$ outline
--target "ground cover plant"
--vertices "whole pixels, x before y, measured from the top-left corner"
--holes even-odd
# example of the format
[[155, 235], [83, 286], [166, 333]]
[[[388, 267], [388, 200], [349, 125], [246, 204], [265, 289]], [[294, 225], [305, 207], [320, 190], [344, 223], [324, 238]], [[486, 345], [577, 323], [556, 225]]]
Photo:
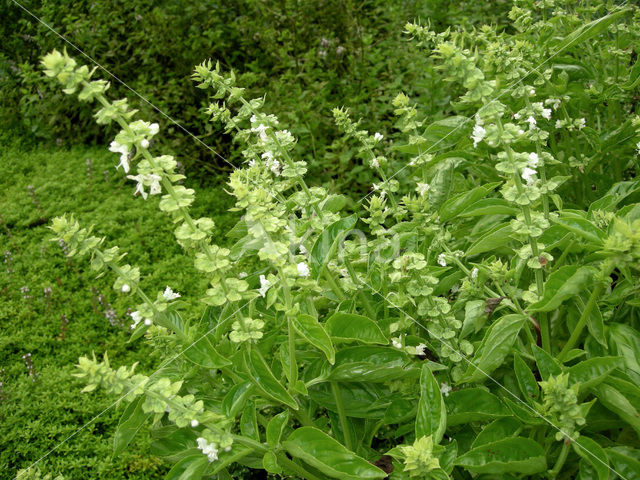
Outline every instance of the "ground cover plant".
[[[0, 217], [2, 264], [0, 279], [0, 316], [3, 326], [0, 347], [0, 479], [14, 479], [18, 468], [29, 465], [49, 450], [54, 440], [61, 441], [113, 402], [101, 394], [77, 395], [84, 386], [72, 376], [77, 357], [94, 351], [105, 352], [116, 362], [132, 363], [140, 356], [141, 366], [148, 369], [154, 365], [152, 349], [142, 343], [128, 344], [130, 319], [127, 299], [111, 291], [110, 279], [99, 278], [82, 263], [63, 257], [63, 247], [51, 240], [47, 226], [51, 219], [72, 208], [83, 221], [98, 221], [105, 230], [105, 234], [126, 244], [132, 258], [154, 268], [146, 271], [149, 284], [160, 282], [180, 283], [183, 289], [197, 292], [200, 287], [196, 276], [190, 276], [191, 261], [181, 255], [175, 243], [157, 233], [170, 229], [171, 223], [165, 218], [152, 215], [157, 206], [149, 204], [140, 209], [113, 167], [110, 153], [101, 148], [79, 146], [69, 150], [36, 148], [30, 141], [3, 137], [0, 158]], [[43, 463], [45, 470], [65, 473], [67, 478], [155, 478], [168, 470], [165, 464], [149, 452], [149, 438], [141, 435], [126, 455], [111, 460], [113, 436], [121, 412], [109, 410], [88, 428], [69, 441]], [[213, 190], [210, 195], [201, 195], [199, 199], [209, 211], [217, 211], [218, 223], [233, 226], [236, 217], [225, 212], [228, 205]]]
[[232, 478], [240, 467], [304, 479], [358, 478], [637, 478], [640, 470], [638, 276], [640, 253], [640, 184], [636, 179], [640, 146], [640, 120], [634, 111], [640, 76], [637, 58], [639, 11], [625, 4], [546, 0], [514, 2], [507, 28], [433, 30], [427, 23], [407, 23], [405, 30], [452, 93], [439, 114], [426, 119], [412, 98], [399, 91], [392, 101], [399, 133], [363, 130], [344, 107], [332, 111], [337, 127], [356, 147], [359, 160], [376, 179], [371, 193], [360, 199], [310, 181], [307, 163], [296, 155], [294, 135], [264, 108], [264, 98], [248, 96], [234, 74], [207, 60], [195, 68], [194, 83], [212, 95], [205, 115], [235, 137], [245, 162], [231, 173], [226, 186], [243, 218], [227, 233], [236, 242], [228, 248], [213, 239], [219, 228], [211, 218], [194, 213], [195, 190], [184, 186], [174, 158], [158, 149], [159, 124], [138, 118], [125, 99], [109, 100], [107, 82], [63, 52], [53, 51], [42, 59], [44, 73], [82, 101], [97, 103], [96, 121], [121, 128], [108, 148], [119, 155], [119, 167], [135, 184], [135, 194], [147, 200], [161, 194], [158, 207], [172, 219], [175, 237], [209, 286], [198, 297], [207, 308], [203, 313], [185, 301], [179, 284], [150, 293], [139, 268], [123, 260], [123, 251], [68, 214], [52, 220], [53, 237], [65, 244], [71, 257], [87, 257], [94, 271], [111, 275], [114, 290], [139, 298], [132, 315], [133, 342], [143, 337], [163, 356], [154, 369], [144, 370], [92, 356], [80, 357], [77, 372], [89, 392], [102, 388], [125, 406], [114, 441], [116, 456], [124, 452], [141, 425], [152, 425], [153, 452], [174, 464], [166, 478]]

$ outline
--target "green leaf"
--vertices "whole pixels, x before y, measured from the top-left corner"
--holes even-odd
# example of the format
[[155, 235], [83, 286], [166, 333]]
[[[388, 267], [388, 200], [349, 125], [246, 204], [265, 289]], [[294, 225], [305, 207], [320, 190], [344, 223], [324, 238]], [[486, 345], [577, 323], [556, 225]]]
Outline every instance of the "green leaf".
[[129, 404], [126, 408], [121, 417], [114, 436], [113, 457], [115, 457], [122, 453], [127, 446], [135, 436], [143, 424], [152, 414], [147, 414], [142, 411], [142, 404], [144, 400], [143, 395]]
[[433, 374], [427, 365], [423, 365], [420, 380], [420, 398], [415, 423], [415, 432], [416, 438], [433, 435], [433, 440], [436, 445], [441, 441], [447, 425], [446, 408], [440, 389], [439, 385]]
[[468, 117], [456, 116], [451, 116], [434, 122], [427, 127], [421, 136], [424, 141], [414, 144], [404, 145], [393, 148], [403, 153], [417, 154], [420, 152], [425, 153], [432, 149], [438, 151], [453, 147], [457, 142], [466, 137], [472, 124]]
[[242, 415], [240, 421], [240, 428], [241, 432], [244, 436], [255, 440], [259, 442], [260, 440], [259, 432], [257, 422], [257, 415], [255, 403], [251, 402], [244, 407]]
[[533, 312], [537, 311], [546, 312], [557, 309], [565, 300], [581, 293], [587, 286], [592, 285], [595, 270], [591, 267], [572, 265], [567, 265], [560, 268], [551, 274], [545, 283], [543, 297], [538, 301], [529, 306], [528, 311]]
[[204, 368], [215, 369], [230, 365], [233, 363], [217, 352], [209, 338], [209, 334], [194, 343], [184, 351], [184, 356], [192, 362]]
[[468, 207], [485, 196], [501, 183], [497, 182], [473, 188], [469, 191], [461, 193], [448, 199], [439, 209], [440, 221], [444, 222], [455, 217], [462, 212]]
[[325, 355], [331, 364], [335, 364], [335, 350], [329, 336], [322, 325], [313, 316], [305, 314], [299, 314], [290, 318], [295, 329], [307, 342], [321, 350]]
[[617, 368], [622, 366], [623, 362], [621, 357], [595, 357], [576, 364], [568, 369], [570, 384], [580, 383], [580, 393], [584, 392], [588, 388], [595, 386], [602, 382], [611, 372]]
[[491, 420], [501, 417], [508, 416], [511, 414], [498, 397], [481, 388], [466, 388], [468, 389], [459, 390], [452, 392], [445, 400], [447, 415], [447, 426], [449, 427], [474, 421]]
[[319, 470], [330, 477], [349, 480], [372, 479], [385, 478], [387, 474], [367, 461], [347, 449], [341, 444], [320, 430], [314, 427], [302, 427], [295, 430], [282, 445], [293, 457], [298, 458]]
[[[346, 382], [340, 384], [339, 393], [345, 412], [348, 417], [358, 418], [377, 419], [383, 418], [386, 411], [396, 397], [392, 396], [390, 391], [379, 384], [373, 383], [364, 383]], [[337, 413], [338, 411], [333, 393], [330, 388], [329, 383], [321, 383], [309, 388], [309, 395], [313, 401], [322, 407]]]
[[485, 216], [492, 215], [504, 215], [515, 216], [520, 210], [514, 207], [510, 203], [503, 199], [499, 198], [489, 198], [480, 200], [470, 205], [462, 211], [459, 215], [461, 217]]
[[554, 53], [558, 54], [563, 51], [575, 46], [603, 32], [613, 23], [630, 11], [628, 7], [609, 14], [598, 19], [583, 25], [579, 28], [567, 36], [560, 42], [556, 46]]
[[388, 344], [388, 340], [378, 325], [372, 320], [365, 316], [342, 312], [337, 312], [330, 317], [325, 323], [325, 328], [327, 332], [335, 342], [333, 343], [356, 341], [367, 344]]
[[266, 397], [286, 405], [296, 410], [299, 408], [295, 400], [278, 381], [275, 377], [262, 357], [254, 350], [248, 351], [244, 351], [242, 357], [245, 369], [249, 375], [252, 382], [262, 394]]
[[545, 351], [539, 347], [533, 344], [532, 351], [542, 380], [547, 380], [551, 375], [556, 376], [562, 373], [562, 369], [559, 363]]
[[210, 463], [207, 457], [201, 454], [199, 455], [192, 455], [184, 458], [174, 465], [164, 478], [167, 480], [196, 480], [200, 478]]
[[483, 445], [495, 442], [508, 437], [515, 436], [522, 427], [522, 423], [511, 417], [504, 417], [494, 421], [482, 429], [471, 445], [472, 449]]
[[490, 326], [465, 373], [457, 383], [476, 383], [485, 381], [492, 372], [502, 364], [507, 355], [510, 351], [526, 319], [525, 315], [517, 314], [513, 314], [502, 317]]
[[324, 200], [319, 203], [319, 207], [321, 211], [325, 212], [329, 212], [336, 213], [341, 210], [345, 207], [347, 203], [347, 199], [344, 195], [336, 194], [329, 194]]
[[382, 382], [399, 379], [411, 375], [418, 376], [419, 372], [418, 368], [410, 362], [406, 354], [397, 349], [379, 346], [355, 346], [342, 349], [336, 355], [335, 365], [330, 370], [327, 379], [331, 381], [346, 382]]
[[613, 323], [608, 325], [608, 335], [609, 345], [611, 352], [622, 357], [625, 365], [625, 371], [640, 385], [640, 333], [629, 325]]
[[282, 472], [282, 468], [278, 463], [276, 454], [272, 451], [268, 451], [264, 454], [262, 464], [264, 469], [269, 473], [276, 475], [280, 474]]
[[589, 390], [598, 398], [599, 402], [626, 422], [640, 435], [640, 415], [638, 411], [628, 399], [622, 393], [612, 386], [605, 383], [600, 383]]
[[510, 223], [502, 223], [492, 228], [473, 243], [465, 253], [465, 256], [468, 257], [493, 250], [506, 245], [512, 240], [510, 236], [512, 232], [512, 228]]
[[572, 446], [575, 452], [590, 464], [595, 470], [597, 472], [598, 480], [608, 480], [609, 476], [609, 463], [608, 458], [603, 448], [596, 442], [590, 438], [583, 435], [581, 435], [577, 441], [572, 442]]
[[514, 357], [514, 369], [518, 385], [523, 396], [528, 403], [531, 404], [539, 398], [539, 387], [531, 370], [517, 353]]
[[247, 400], [251, 396], [253, 387], [252, 383], [249, 381], [238, 383], [229, 390], [223, 399], [222, 404], [222, 409], [226, 417], [230, 418], [234, 418], [239, 412], [243, 410]]
[[590, 221], [584, 217], [584, 212], [576, 213], [567, 211], [563, 211], [559, 217], [553, 219], [554, 224], [558, 225], [568, 231], [583, 239], [601, 246], [607, 235], [600, 229]]
[[310, 266], [311, 274], [314, 279], [318, 278], [324, 266], [328, 263], [336, 249], [338, 244], [342, 239], [343, 235], [354, 227], [357, 221], [357, 217], [355, 214], [348, 217], [343, 218], [335, 222], [326, 228], [318, 237], [312, 248], [309, 260]]
[[611, 448], [607, 448], [606, 453], [614, 469], [626, 480], [640, 480], [640, 452], [627, 447], [615, 447]]
[[456, 460], [456, 465], [464, 467], [474, 473], [491, 473], [496, 474], [513, 473], [529, 475], [544, 471], [547, 467], [546, 458], [543, 448], [536, 442], [528, 438], [518, 437], [511, 437], [486, 444], [472, 449]]
[[266, 436], [267, 444], [272, 447], [276, 447], [280, 442], [282, 434], [288, 423], [290, 415], [288, 409], [271, 418], [266, 428]]

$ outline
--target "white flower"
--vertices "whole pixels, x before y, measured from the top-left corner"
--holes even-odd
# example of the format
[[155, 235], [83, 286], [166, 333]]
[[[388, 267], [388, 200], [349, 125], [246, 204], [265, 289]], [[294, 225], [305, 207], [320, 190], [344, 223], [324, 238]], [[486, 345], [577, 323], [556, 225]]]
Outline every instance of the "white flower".
[[424, 356], [425, 355], [425, 351], [427, 347], [427, 345], [423, 343], [420, 343], [415, 347], [416, 351], [416, 355], [420, 355]]
[[529, 95], [531, 96], [535, 96], [536, 92], [534, 88], [531, 88], [530, 92], [529, 90]]
[[424, 196], [430, 189], [430, 185], [427, 183], [417, 183], [416, 191], [420, 196]]
[[157, 123], [151, 123], [149, 127], [149, 132], [151, 136], [156, 135], [159, 131], [159, 124]]
[[199, 421], [195, 419], [191, 420], [190, 424], [192, 428], [196, 428], [199, 424]]
[[640, 156], [640, 143], [639, 141], [636, 145], [637, 152]]
[[243, 279], [249, 276], [248, 275], [246, 272], [241, 272], [238, 274], [238, 278], [241, 279]]
[[255, 114], [251, 116], [250, 121], [251, 123], [255, 123], [257, 120], [257, 118]]
[[447, 265], [447, 264], [444, 253], [441, 253], [437, 258], [437, 263], [443, 267], [446, 267]]
[[179, 293], [175, 292], [168, 286], [166, 286], [163, 296], [167, 301], [171, 301], [182, 296]]
[[473, 280], [477, 279], [478, 275], [478, 268], [476, 268], [474, 267], [471, 272], [471, 277]]
[[278, 176], [281, 174], [280, 169], [280, 164], [278, 160], [273, 160], [273, 161], [269, 167], [271, 171], [274, 175]]
[[310, 275], [310, 271], [308, 266], [305, 262], [301, 262], [297, 264], [297, 271], [299, 276], [303, 277], [307, 277]]
[[261, 140], [265, 140], [267, 139], [266, 130], [269, 128], [263, 124], [259, 124], [258, 126], [251, 129], [253, 133], [254, 132], [258, 133], [259, 136]]
[[515, 113], [514, 116], [515, 119], [518, 120], [522, 117], [521, 116], [519, 113]]
[[381, 133], [377, 132], [374, 135], [374, 141], [378, 142], [383, 140], [384, 136]]
[[112, 141], [109, 147], [109, 151], [116, 153], [127, 154], [128, 156], [128, 148], [126, 145], [122, 145], [117, 142], [116, 140]]
[[537, 172], [533, 169], [528, 167], [525, 167], [522, 172], [521, 176], [529, 186], [532, 185], [535, 176]]
[[393, 338], [392, 340], [392, 344], [394, 348], [400, 349], [402, 348], [402, 344], [398, 338]]
[[309, 254], [307, 249], [303, 244], [299, 245], [299, 250], [300, 254], [305, 255]]
[[551, 119], [552, 111], [552, 110], [547, 108], [543, 108], [542, 111], [541, 116], [546, 119], [549, 120]]
[[144, 320], [144, 324], [147, 326], [150, 326], [152, 324], [152, 320], [148, 318]]
[[444, 382], [442, 382], [440, 388], [440, 392], [446, 397], [448, 397], [450, 392], [451, 392], [452, 388], [451, 386]]
[[120, 167], [122, 167], [124, 172], [128, 173], [130, 169], [129, 158], [128, 154], [121, 154], [120, 158], [120, 162], [116, 167], [117, 170]]
[[563, 127], [563, 122], [561, 120], [557, 120], [555, 126], [556, 129], [559, 129]]
[[251, 159], [248, 164], [250, 168], [253, 168], [254, 167], [256, 163], [254, 159]]
[[533, 116], [529, 116], [527, 120], [526, 120], [529, 124], [530, 129], [532, 129], [536, 126], [537, 122], [535, 118]]
[[586, 119], [584, 118], [582, 118], [578, 120], [577, 126], [578, 130], [580, 130], [586, 126]]
[[539, 156], [534, 152], [533, 152], [529, 154], [528, 159], [528, 164], [531, 168], [535, 168], [538, 166], [539, 160]]
[[205, 438], [199, 437], [197, 440], [198, 449], [202, 451], [203, 454], [207, 456], [210, 462], [215, 462], [218, 458], [218, 454], [219, 450], [216, 447], [216, 443], [208, 443]]
[[148, 195], [146, 191], [144, 189], [144, 175], [140, 174], [138, 175], [128, 175], [127, 178], [133, 180], [137, 181], [136, 189], [134, 193], [134, 195], [138, 194], [138, 193], [143, 197], [141, 198], [146, 199]]
[[265, 151], [261, 156], [261, 158], [265, 159], [266, 163], [268, 163], [274, 160], [274, 155], [272, 151]]
[[485, 138], [486, 134], [486, 130], [481, 126], [477, 124], [474, 127], [471, 138], [473, 139], [474, 143], [474, 148], [477, 147], [478, 143], [482, 141]]
[[146, 139], [144, 139], [140, 141], [140, 146], [145, 149], [149, 147], [149, 141]]
[[371, 166], [375, 168], [379, 168], [380, 166], [380, 165], [379, 161], [377, 157], [376, 157], [371, 160]]
[[552, 105], [553, 110], [557, 110], [559, 107], [561, 103], [561, 100], [556, 98], [550, 98], [545, 100], [545, 105]]
[[260, 283], [259, 294], [263, 297], [265, 297], [266, 293], [272, 285], [270, 281], [266, 279], [265, 275], [260, 275]]
[[131, 329], [135, 329], [142, 320], [142, 316], [139, 311], [135, 311], [130, 313], [130, 317], [131, 317], [134, 323], [131, 325]]
[[161, 186], [160, 184], [161, 176], [160, 176], [156, 174], [148, 174], [147, 179], [151, 181], [150, 188], [150, 192], [148, 192], [152, 195], [159, 194], [161, 193]]
[[125, 293], [131, 292], [130, 291], [131, 289], [129, 285], [125, 283], [124, 283], [121, 288], [121, 291]]

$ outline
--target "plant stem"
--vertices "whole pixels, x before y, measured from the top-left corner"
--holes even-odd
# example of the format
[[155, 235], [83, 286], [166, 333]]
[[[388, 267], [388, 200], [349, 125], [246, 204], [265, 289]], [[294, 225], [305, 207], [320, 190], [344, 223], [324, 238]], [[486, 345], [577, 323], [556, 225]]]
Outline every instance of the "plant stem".
[[297, 475], [301, 478], [307, 480], [323, 480], [319, 477], [318, 477], [305, 469], [305, 468], [299, 465], [291, 460], [282, 452], [278, 452], [276, 455], [279, 463], [284, 467]]
[[563, 444], [562, 449], [552, 470], [551, 469], [548, 473], [549, 478], [553, 480], [558, 475], [564, 464], [568, 455], [570, 442], [564, 441]]
[[342, 428], [346, 446], [349, 450], [354, 451], [354, 446], [349, 425], [340, 393], [338, 385], [336, 382], [330, 382], [332, 392], [337, 408], [340, 421], [341, 427]]

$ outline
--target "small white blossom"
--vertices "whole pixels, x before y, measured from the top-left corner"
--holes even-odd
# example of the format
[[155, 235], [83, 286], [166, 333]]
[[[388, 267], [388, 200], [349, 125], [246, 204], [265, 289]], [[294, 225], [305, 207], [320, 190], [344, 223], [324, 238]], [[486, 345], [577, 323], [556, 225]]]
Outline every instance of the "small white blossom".
[[583, 116], [583, 118], [579, 119], [577, 126], [578, 130], [580, 130], [586, 126], [586, 120]]
[[374, 141], [378, 142], [382, 141], [384, 137], [381, 133], [377, 132], [373, 135]]
[[303, 244], [299, 245], [299, 250], [300, 254], [305, 255], [309, 254], [307, 249]]
[[307, 277], [310, 275], [310, 271], [308, 266], [305, 262], [301, 262], [297, 264], [297, 271], [299, 276], [303, 277]]
[[271, 286], [272, 285], [270, 281], [266, 279], [265, 275], [260, 275], [260, 283], [259, 294], [263, 297], [264, 297]]
[[529, 124], [530, 129], [532, 129], [536, 127], [537, 123], [536, 119], [532, 116], [529, 116], [527, 120], [526, 120]]
[[128, 173], [130, 169], [129, 158], [128, 154], [121, 154], [120, 158], [120, 162], [116, 167], [117, 170], [120, 167], [122, 167], [124, 172]]
[[557, 120], [555, 124], [555, 128], [558, 129], [562, 128], [563, 126], [563, 122], [561, 120]]
[[514, 116], [515, 119], [518, 120], [522, 117], [521, 116], [520, 113], [515, 113]]
[[147, 326], [153, 325], [152, 324], [152, 320], [148, 318], [144, 320], [144, 324]]
[[636, 145], [637, 152], [640, 156], [640, 143], [639, 141]]
[[548, 120], [550, 120], [552, 115], [552, 110], [547, 108], [543, 108], [541, 113], [542, 117]]
[[392, 344], [394, 348], [400, 349], [402, 348], [402, 344], [398, 338], [393, 338], [392, 340]]
[[159, 131], [159, 124], [157, 123], [151, 123], [149, 127], [149, 132], [151, 136], [156, 135]]
[[535, 176], [537, 172], [533, 169], [528, 167], [525, 167], [522, 172], [521, 176], [529, 186], [532, 185]]
[[551, 105], [553, 109], [553, 110], [557, 110], [559, 107], [561, 103], [561, 100], [556, 98], [550, 98], [545, 100], [545, 105]]
[[140, 146], [145, 149], [149, 147], [149, 141], [147, 139], [143, 139], [142, 141], [141, 139]]
[[127, 293], [130, 292], [131, 289], [129, 285], [125, 283], [124, 283], [121, 288], [121, 290], [123, 293]]
[[128, 175], [127, 178], [133, 180], [137, 181], [136, 189], [134, 193], [134, 195], [138, 194], [138, 193], [143, 197], [141, 198], [146, 199], [148, 195], [146, 191], [144, 189], [144, 176], [141, 174], [137, 175]]
[[481, 126], [477, 124], [474, 127], [471, 138], [473, 139], [474, 143], [474, 148], [477, 147], [478, 143], [482, 141], [485, 138], [486, 134], [486, 130]]
[[417, 183], [416, 191], [420, 196], [424, 196], [430, 189], [431, 188], [429, 184], [427, 183]]
[[377, 157], [376, 157], [371, 160], [371, 166], [375, 168], [379, 168], [380, 166], [380, 165], [379, 161]]
[[447, 264], [444, 253], [441, 253], [437, 258], [437, 262], [440, 266], [445, 267], [447, 266]]
[[168, 286], [166, 286], [163, 296], [167, 301], [171, 301], [181, 296], [179, 293], [175, 292]]
[[539, 156], [534, 152], [533, 152], [529, 154], [528, 159], [528, 164], [530, 167], [535, 169], [538, 165], [539, 161]]
[[444, 382], [442, 382], [440, 388], [440, 392], [446, 397], [448, 397], [450, 392], [451, 392], [452, 388], [451, 386]]
[[250, 121], [252, 124], [256, 122], [257, 120], [257, 118], [255, 114], [251, 116]]
[[196, 428], [199, 424], [199, 421], [195, 419], [191, 420], [190, 424], [192, 428]]
[[473, 280], [477, 279], [478, 275], [478, 268], [476, 268], [474, 267], [471, 272], [471, 277]]
[[420, 355], [424, 356], [425, 355], [425, 351], [427, 347], [427, 345], [423, 343], [420, 343], [415, 347], [416, 351], [416, 355]]
[[124, 154], [128, 154], [128, 148], [126, 145], [122, 145], [117, 142], [115, 140], [110, 143], [109, 149], [111, 152]]
[[531, 96], [535, 96], [536, 92], [534, 88], [531, 88], [529, 92], [530, 97]]
[[199, 437], [197, 440], [198, 449], [201, 450], [203, 454], [207, 456], [210, 462], [214, 462], [214, 461], [218, 460], [218, 455], [219, 451], [216, 447], [216, 443], [209, 443], [205, 438]]
[[248, 277], [248, 276], [247, 272], [241, 272], [238, 274], [238, 278], [241, 279], [243, 279], [247, 277]]
[[134, 311], [130, 313], [130, 317], [131, 317], [134, 323], [131, 325], [131, 329], [135, 329], [142, 320], [142, 316], [139, 311]]
[[161, 187], [160, 182], [162, 177], [156, 174], [149, 174], [147, 178], [151, 181], [150, 188], [150, 192], [148, 192], [152, 195], [160, 194], [161, 192]]

